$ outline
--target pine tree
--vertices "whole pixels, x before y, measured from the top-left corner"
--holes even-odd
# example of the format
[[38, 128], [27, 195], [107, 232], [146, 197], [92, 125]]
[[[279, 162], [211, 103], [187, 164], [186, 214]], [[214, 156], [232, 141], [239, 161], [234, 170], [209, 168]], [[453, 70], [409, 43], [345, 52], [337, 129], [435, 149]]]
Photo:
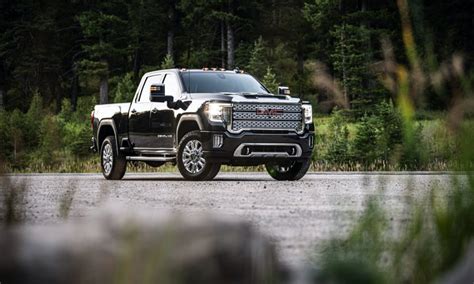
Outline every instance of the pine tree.
[[100, 89], [100, 104], [108, 103], [108, 84], [111, 62], [126, 53], [126, 49], [120, 47], [125, 43], [119, 39], [122, 39], [124, 30], [122, 26], [126, 25], [126, 21], [115, 15], [105, 13], [101, 11], [85, 11], [78, 18], [83, 33], [88, 42], [82, 46], [87, 55], [79, 64], [81, 74], [85, 77], [94, 77], [99, 79]]
[[378, 81], [370, 66], [374, 59], [373, 51], [368, 48], [367, 44], [370, 40], [370, 31], [364, 26], [356, 26], [348, 24], [335, 25], [331, 34], [335, 42], [335, 48], [331, 55], [335, 73], [342, 85], [344, 95], [349, 102], [354, 115], [361, 118], [366, 112], [371, 113], [372, 107], [382, 101], [386, 93], [381, 85]]
[[133, 73], [131, 72], [126, 74], [119, 81], [115, 90], [114, 98], [114, 102], [117, 103], [130, 102], [133, 98], [136, 87], [136, 86], [132, 79], [133, 79]]
[[267, 67], [268, 67], [265, 43], [262, 37], [260, 36], [257, 41], [254, 42], [254, 45], [251, 54], [248, 66], [246, 67], [251, 74], [258, 78], [263, 78], [267, 71]]
[[271, 68], [269, 67], [267, 67], [266, 73], [263, 78], [262, 82], [267, 88], [270, 92], [274, 94], [278, 94], [278, 87], [279, 85], [276, 79], [276, 75], [273, 73]]
[[161, 69], [170, 69], [175, 68], [175, 64], [173, 58], [170, 54], [167, 54], [164, 58], [161, 64]]

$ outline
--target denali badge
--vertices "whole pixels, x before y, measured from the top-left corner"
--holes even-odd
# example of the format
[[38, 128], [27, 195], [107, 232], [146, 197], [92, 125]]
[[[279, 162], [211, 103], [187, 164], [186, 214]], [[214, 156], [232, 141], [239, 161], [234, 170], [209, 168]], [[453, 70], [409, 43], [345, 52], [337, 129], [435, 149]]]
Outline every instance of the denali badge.
[[256, 115], [265, 115], [274, 116], [278, 116], [283, 114], [283, 109], [279, 109], [263, 108], [257, 108], [256, 111]]

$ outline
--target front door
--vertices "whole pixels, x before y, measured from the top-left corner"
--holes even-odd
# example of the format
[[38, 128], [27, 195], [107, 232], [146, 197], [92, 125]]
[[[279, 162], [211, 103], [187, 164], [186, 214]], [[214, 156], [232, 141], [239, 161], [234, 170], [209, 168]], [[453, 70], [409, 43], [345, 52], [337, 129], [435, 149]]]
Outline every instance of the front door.
[[[167, 103], [158, 103], [154, 102], [151, 104], [150, 119], [150, 125], [151, 133], [155, 138], [156, 147], [160, 149], [172, 149], [174, 146], [174, 140], [176, 125], [176, 115], [175, 110], [167, 108]], [[174, 73], [166, 73], [163, 83], [165, 86], [165, 96], [173, 96], [175, 101], [180, 98], [182, 91], [178, 79]]]

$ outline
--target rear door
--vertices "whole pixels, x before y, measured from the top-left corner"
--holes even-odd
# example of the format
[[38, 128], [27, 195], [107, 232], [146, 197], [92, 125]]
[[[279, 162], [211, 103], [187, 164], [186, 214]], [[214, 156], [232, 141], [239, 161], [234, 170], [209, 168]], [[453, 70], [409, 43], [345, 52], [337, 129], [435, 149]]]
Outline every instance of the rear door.
[[151, 103], [149, 98], [150, 96], [150, 86], [153, 84], [161, 84], [163, 77], [161, 73], [157, 75], [153, 75], [146, 78], [139, 95], [135, 99], [132, 103], [129, 114], [129, 139], [136, 151], [143, 151], [154, 147], [154, 137], [151, 136], [150, 125], [150, 117]]
[[[151, 135], [156, 139], [154, 144], [160, 149], [172, 149], [174, 146], [174, 139], [176, 126], [175, 111], [167, 107], [167, 103], [163, 103], [151, 102], [150, 123]], [[165, 86], [165, 96], [173, 96], [174, 101], [180, 99], [182, 92], [179, 80], [175, 73], [166, 73], [163, 82]]]

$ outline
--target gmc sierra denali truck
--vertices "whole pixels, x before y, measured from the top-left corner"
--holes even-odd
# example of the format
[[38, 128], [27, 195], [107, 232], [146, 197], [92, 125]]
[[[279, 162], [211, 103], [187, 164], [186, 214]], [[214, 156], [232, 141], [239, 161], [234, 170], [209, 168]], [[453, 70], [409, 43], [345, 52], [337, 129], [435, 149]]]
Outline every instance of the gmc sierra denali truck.
[[120, 179], [124, 176], [128, 161], [144, 162], [153, 167], [157, 167], [169, 162], [176, 164], [183, 177], [189, 180], [211, 180], [216, 176], [222, 165], [247, 166], [264, 164], [270, 176], [277, 180], [298, 180], [304, 176], [310, 165], [312, 149], [314, 144], [314, 127], [312, 119], [312, 109], [310, 104], [289, 96], [289, 89], [284, 87], [279, 88], [279, 94], [271, 94], [265, 86], [252, 76], [237, 70], [230, 71], [211, 69], [195, 70], [171, 69], [146, 73], [142, 78], [131, 103], [96, 105], [91, 114], [91, 122], [93, 133], [91, 149], [100, 153], [102, 171], [105, 179]]

